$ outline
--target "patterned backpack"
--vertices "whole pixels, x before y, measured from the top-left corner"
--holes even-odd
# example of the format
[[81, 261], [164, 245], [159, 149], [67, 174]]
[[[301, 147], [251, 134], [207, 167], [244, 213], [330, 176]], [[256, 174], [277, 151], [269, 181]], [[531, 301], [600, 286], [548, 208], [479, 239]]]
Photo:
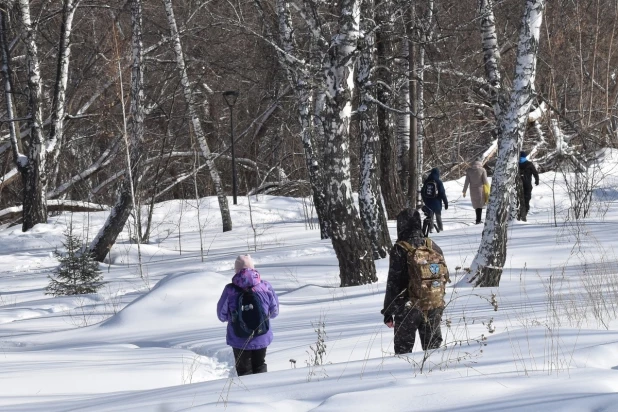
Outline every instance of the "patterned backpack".
[[446, 282], [450, 282], [448, 270], [443, 256], [432, 248], [432, 241], [425, 237], [425, 244], [416, 248], [403, 240], [396, 243], [407, 252], [407, 262], [409, 278], [408, 294], [410, 301], [410, 305], [417, 308], [425, 313], [432, 309], [439, 308], [443, 308], [445, 305], [444, 299]]
[[421, 190], [422, 194], [422, 197], [432, 199], [438, 198], [438, 186], [435, 180], [427, 180], [424, 184]]

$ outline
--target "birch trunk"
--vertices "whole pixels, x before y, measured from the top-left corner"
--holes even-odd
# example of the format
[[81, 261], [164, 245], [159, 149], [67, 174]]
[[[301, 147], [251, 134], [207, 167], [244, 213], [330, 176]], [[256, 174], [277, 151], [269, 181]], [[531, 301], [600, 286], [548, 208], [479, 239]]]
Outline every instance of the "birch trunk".
[[370, 243], [362, 227], [353, 199], [350, 178], [349, 133], [354, 83], [353, 75], [360, 30], [360, 0], [342, 0], [340, 5], [339, 29], [334, 37], [324, 65], [324, 77], [326, 89], [324, 112], [324, 135], [325, 139], [324, 168], [332, 243], [339, 262], [341, 286], [351, 286], [370, 283], [377, 281]]
[[[410, 158], [410, 144], [411, 118], [409, 114], [399, 113], [397, 116], [397, 156], [398, 176], [404, 193], [408, 193]], [[407, 112], [411, 110], [410, 82], [408, 74], [410, 70], [409, 68], [410, 42], [408, 37], [403, 37], [399, 59], [398, 72], [401, 73], [401, 86], [397, 88], [398, 92], [397, 101], [397, 109], [403, 112]]]
[[421, 35], [417, 69], [417, 92], [416, 96], [417, 103], [415, 112], [417, 120], [417, 137], [416, 141], [417, 147], [416, 153], [417, 157], [416, 163], [417, 187], [420, 186], [421, 178], [424, 168], [424, 146], [425, 132], [424, 125], [425, 125], [424, 86], [425, 61], [426, 49], [432, 37], [433, 14], [434, 0], [428, 0], [427, 12], [425, 15]]
[[204, 156], [207, 168], [212, 179], [222, 216], [223, 232], [232, 230], [232, 222], [227, 199], [223, 191], [220, 176], [213, 159], [195, 106], [192, 88], [188, 75], [178, 29], [172, 5], [172, 0], [163, 0], [170, 30], [170, 34], [176, 58], [176, 66], [180, 76], [181, 84], [191, 120], [191, 122], [194, 132]]
[[12, 74], [10, 56], [10, 50], [9, 43], [7, 36], [9, 29], [7, 10], [0, 8], [0, 47], [2, 55], [2, 74], [4, 86], [4, 94], [6, 109], [6, 115], [8, 120], [10, 146], [12, 151], [14, 163], [18, 165], [18, 159], [24, 156], [19, 133], [19, 129], [17, 122], [10, 120], [15, 118], [13, 99], [12, 82], [11, 78]]
[[47, 222], [47, 208], [45, 196], [47, 183], [46, 168], [46, 150], [42, 127], [43, 123], [41, 104], [42, 104], [42, 88], [37, 46], [35, 39], [35, 33], [31, 19], [29, 0], [19, 0], [18, 4], [20, 11], [24, 42], [26, 47], [27, 72], [28, 80], [28, 105], [30, 137], [28, 153], [27, 157], [19, 157], [16, 163], [22, 176], [23, 186], [23, 218], [22, 231], [27, 231], [37, 224]]
[[536, 72], [536, 63], [539, 44], [539, 34], [546, 0], [527, 0], [519, 38], [513, 90], [510, 95], [508, 107], [501, 117], [499, 125], [499, 133], [498, 154], [482, 238], [477, 254], [473, 261], [470, 269], [476, 286], [498, 286], [506, 258], [508, 220], [513, 202], [515, 180], [518, 175], [518, 156], [527, 124], [528, 115], [533, 97], [532, 93]]
[[486, 76], [490, 86], [489, 92], [494, 113], [496, 119], [499, 119], [500, 114], [499, 95], [501, 88], [501, 77], [499, 69], [500, 57], [497, 35], [495, 27], [495, 19], [493, 11], [493, 0], [479, 0], [480, 29], [483, 52], [484, 66]]
[[[360, 90], [360, 104], [358, 109], [360, 132], [360, 175], [359, 204], [362, 223], [371, 243], [374, 259], [385, 258], [392, 246], [381, 198], [380, 181], [380, 140], [376, 131], [374, 120], [377, 116], [375, 105], [372, 101], [373, 89], [372, 73], [375, 65], [374, 60], [375, 51], [374, 42], [374, 37], [366, 26], [361, 44], [361, 51], [357, 79], [358, 86]], [[363, 19], [373, 21], [372, 11], [373, 2], [365, 2]]]
[[50, 154], [50, 161], [53, 168], [49, 179], [52, 184], [56, 183], [59, 165], [57, 161], [64, 135], [64, 126], [66, 95], [71, 48], [70, 40], [75, 13], [81, 0], [64, 0], [63, 13], [58, 51], [58, 57], [56, 79], [54, 86], [54, 93], [52, 103], [51, 123], [48, 146], [48, 151]]
[[[278, 53], [279, 61], [286, 72], [288, 80], [293, 88], [298, 102], [299, 120], [308, 176], [312, 191], [312, 196], [320, 227], [321, 239], [329, 239], [329, 225], [323, 187], [323, 181], [318, 152], [315, 145], [313, 109], [314, 103], [311, 76], [304, 64], [293, 58], [297, 53], [292, 22], [287, 0], [277, 0], [277, 10], [279, 41], [283, 52]], [[311, 41], [313, 54], [318, 54], [316, 41], [315, 37]], [[258, 3], [260, 9], [262, 4]]]
[[[377, 122], [380, 144], [379, 171], [381, 188], [387, 215], [393, 220], [403, 208], [402, 183], [407, 180], [401, 180], [399, 176], [407, 176], [407, 162], [405, 170], [398, 167], [398, 148], [391, 124], [391, 115], [383, 105], [377, 105]], [[376, 0], [375, 4], [376, 12], [376, 22], [377, 26], [375, 38], [377, 57], [376, 77], [377, 83], [377, 100], [389, 107], [393, 105], [392, 95], [385, 85], [392, 85], [391, 65], [388, 60], [392, 57], [393, 46], [392, 41], [393, 25], [389, 15], [390, 9], [387, 2]], [[409, 107], [401, 108], [401, 110], [408, 111]]]
[[409, 26], [407, 31], [409, 40], [409, 52], [408, 77], [409, 81], [411, 106], [410, 121], [410, 139], [409, 162], [409, 177], [407, 197], [409, 206], [414, 208], [420, 205], [419, 190], [419, 182], [422, 180], [419, 174], [418, 159], [418, 120], [417, 116], [418, 110], [418, 83], [416, 75], [416, 69], [417, 63], [416, 59], [417, 49], [416, 39], [412, 37], [415, 31], [413, 26], [414, 22], [414, 8], [410, 7], [411, 11]]
[[115, 242], [125, 225], [131, 212], [135, 206], [135, 189], [139, 184], [142, 174], [141, 162], [143, 147], [144, 123], [143, 61], [142, 24], [142, 0], [131, 0], [132, 56], [130, 122], [129, 126], [130, 140], [128, 144], [128, 165], [124, 180], [121, 186], [119, 196], [105, 223], [91, 244], [90, 250], [96, 260], [102, 262]]

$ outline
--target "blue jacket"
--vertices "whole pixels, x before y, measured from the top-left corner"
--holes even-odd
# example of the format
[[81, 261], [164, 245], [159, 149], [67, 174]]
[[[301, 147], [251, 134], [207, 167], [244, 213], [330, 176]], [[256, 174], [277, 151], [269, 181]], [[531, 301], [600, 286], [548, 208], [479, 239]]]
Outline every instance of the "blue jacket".
[[423, 200], [424, 204], [428, 206], [432, 211], [440, 213], [442, 210], [442, 203], [444, 203], [445, 208], [448, 208], [448, 202], [443, 184], [439, 177], [440, 175], [438, 168], [433, 168], [424, 183], [431, 180], [435, 181], [437, 185], [438, 189], [438, 197], [434, 198], [425, 198], [423, 195]]
[[272, 322], [270, 324], [270, 330], [265, 334], [251, 338], [242, 338], [235, 335], [231, 321], [233, 312], [237, 310], [237, 303], [239, 292], [233, 285], [235, 285], [243, 289], [252, 288], [254, 292], [259, 294], [264, 306], [264, 312], [269, 314], [269, 318], [272, 319], [278, 315], [279, 309], [278, 297], [269, 282], [261, 279], [259, 272], [253, 269], [246, 268], [237, 273], [232, 279], [232, 284], [226, 285], [217, 306], [217, 313], [218, 317], [221, 322], [228, 322], [226, 341], [228, 345], [234, 348], [252, 350], [265, 348], [273, 341]]

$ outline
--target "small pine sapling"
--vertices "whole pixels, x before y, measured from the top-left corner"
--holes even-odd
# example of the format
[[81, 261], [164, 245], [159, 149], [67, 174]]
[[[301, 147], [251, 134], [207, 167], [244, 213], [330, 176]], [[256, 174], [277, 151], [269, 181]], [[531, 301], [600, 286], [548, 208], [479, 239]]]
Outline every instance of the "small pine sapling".
[[65, 238], [63, 245], [67, 252], [62, 253], [57, 250], [53, 251], [60, 264], [53, 272], [53, 276], [48, 276], [50, 282], [46, 289], [46, 295], [61, 296], [94, 293], [103, 285], [103, 277], [99, 268], [99, 263], [95, 260], [91, 254], [87, 252], [81, 239], [74, 235], [71, 223], [64, 234]]

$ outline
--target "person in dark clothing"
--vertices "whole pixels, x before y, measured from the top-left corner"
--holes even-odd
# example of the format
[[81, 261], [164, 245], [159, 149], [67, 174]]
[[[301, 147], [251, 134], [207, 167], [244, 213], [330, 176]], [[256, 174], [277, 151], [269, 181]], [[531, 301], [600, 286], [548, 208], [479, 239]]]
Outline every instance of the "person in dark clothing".
[[[416, 331], [418, 330], [423, 350], [437, 349], [442, 343], [442, 338], [440, 326], [443, 308], [432, 309], [425, 313], [415, 307], [406, 304], [410, 302], [408, 294], [409, 278], [408, 270], [407, 251], [397, 244], [391, 249], [389, 271], [383, 308], [381, 312], [384, 316], [384, 323], [390, 328], [394, 328], [394, 349], [396, 354], [403, 354], [412, 352], [415, 343]], [[425, 239], [422, 234], [421, 217], [419, 211], [408, 208], [401, 211], [397, 217], [397, 225], [398, 241], [404, 241], [415, 247], [425, 245]], [[441, 248], [431, 241], [433, 250], [443, 255]]]
[[[423, 183], [423, 187], [421, 190], [421, 194], [424, 204], [428, 206], [434, 213], [436, 220], [438, 231], [443, 231], [443, 226], [441, 217], [442, 203], [444, 204], [444, 209], [448, 210], [448, 202], [443, 184], [439, 177], [441, 176], [438, 168], [433, 168], [428, 176]], [[438, 193], [428, 197], [426, 187], [433, 182], [434, 182]], [[433, 228], [433, 224], [429, 227]]]
[[[523, 191], [525, 203], [525, 213], [529, 213], [532, 188], [532, 175], [535, 179], [535, 185], [538, 186], [539, 184], [539, 176], [534, 164], [527, 159], [527, 154], [524, 150], [520, 152], [519, 166], [519, 170], [520, 176], [522, 180], [523, 186]], [[526, 220], [525, 215], [523, 218], [524, 222]]]

